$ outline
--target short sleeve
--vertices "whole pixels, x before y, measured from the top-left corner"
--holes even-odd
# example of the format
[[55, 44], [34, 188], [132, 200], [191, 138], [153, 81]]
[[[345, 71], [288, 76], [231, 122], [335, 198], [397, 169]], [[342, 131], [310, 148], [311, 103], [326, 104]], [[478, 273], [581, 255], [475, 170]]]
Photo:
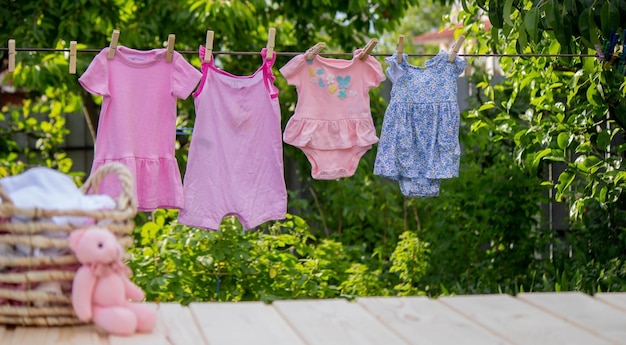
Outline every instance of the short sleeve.
[[453, 70], [454, 76], [459, 76], [464, 72], [467, 65], [467, 61], [462, 58], [457, 56], [454, 61], [453, 64]]
[[366, 61], [367, 67], [368, 69], [366, 75], [366, 84], [368, 88], [376, 87], [382, 83], [386, 78], [381, 66], [380, 62], [373, 57], [369, 55]]
[[173, 60], [174, 66], [172, 78], [172, 94], [181, 99], [186, 99], [197, 85], [202, 76], [201, 72], [181, 56], [179, 52], [174, 52], [175, 56]]
[[[405, 73], [405, 69], [398, 61], [398, 56], [396, 52], [391, 56], [384, 59], [389, 65], [386, 71], [387, 75], [389, 79], [392, 83], [396, 83], [399, 78]], [[405, 54], [402, 54], [403, 62], [407, 61], [409, 55]]]
[[107, 56], [109, 48], [105, 47], [101, 52], [96, 55], [85, 71], [78, 80], [82, 87], [90, 93], [97, 95], [106, 96], [110, 95], [108, 80]]
[[284, 76], [290, 86], [291, 85], [298, 86], [300, 81], [298, 77], [298, 73], [306, 63], [305, 54], [299, 54], [286, 63], [286, 64], [278, 70]]

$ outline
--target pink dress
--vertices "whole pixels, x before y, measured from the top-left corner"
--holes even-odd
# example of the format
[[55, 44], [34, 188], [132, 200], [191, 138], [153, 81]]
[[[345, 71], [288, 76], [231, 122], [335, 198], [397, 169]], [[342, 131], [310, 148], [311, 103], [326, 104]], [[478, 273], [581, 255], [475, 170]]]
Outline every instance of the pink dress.
[[[218, 229], [223, 217], [229, 215], [236, 215], [245, 229], [251, 229], [267, 221], [285, 218], [287, 207], [287, 196], [284, 178], [280, 109], [272, 71], [274, 59], [266, 59], [264, 48], [261, 53], [264, 62], [255, 73], [249, 76], [235, 76], [216, 67], [213, 63], [214, 59], [202, 65], [203, 78], [194, 95], [196, 115], [184, 180], [184, 207], [179, 214], [179, 222], [186, 225], [213, 230]], [[204, 48], [200, 46], [200, 57], [204, 58]]]
[[[177, 98], [186, 99], [201, 79], [201, 73], [177, 52], [173, 51], [173, 61], [168, 63], [165, 59], [166, 49], [158, 49], [143, 51], [135, 50], [122, 46], [118, 46], [114, 59], [108, 61], [107, 56], [109, 48], [105, 48], [95, 57], [79, 80], [82, 86], [90, 93], [103, 96], [98, 128], [92, 172], [100, 166], [108, 162], [120, 162], [127, 166], [135, 179], [139, 211], [151, 211], [157, 208], [182, 208], [183, 201], [181, 176], [174, 153], [176, 132]], [[101, 193], [116, 196], [120, 190], [120, 184], [114, 177], [103, 182], [99, 189]]]
[[298, 99], [294, 114], [288, 122], [283, 137], [285, 142], [299, 148], [304, 152], [312, 166], [312, 175], [313, 179], [328, 180], [352, 176], [355, 172], [361, 157], [378, 141], [370, 110], [369, 89], [378, 86], [385, 78], [381, 64], [371, 55], [361, 61], [358, 56], [362, 50], [355, 50], [352, 60], [326, 58], [316, 55], [308, 61], [304, 54], [296, 56], [279, 70], [290, 84], [297, 88]]

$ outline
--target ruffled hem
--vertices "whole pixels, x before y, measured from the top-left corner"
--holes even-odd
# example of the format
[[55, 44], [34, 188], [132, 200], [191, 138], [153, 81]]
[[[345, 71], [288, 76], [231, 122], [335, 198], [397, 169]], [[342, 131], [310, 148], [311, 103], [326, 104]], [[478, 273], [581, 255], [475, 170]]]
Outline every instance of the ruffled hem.
[[[166, 208], [179, 209], [183, 207], [183, 196], [182, 181], [176, 160], [172, 158], [150, 158], [124, 157], [115, 159], [99, 159], [94, 161], [92, 171], [104, 164], [110, 162], [119, 162], [127, 166], [135, 182], [135, 196], [138, 202], [138, 211], [147, 212], [160, 208]], [[119, 179], [114, 176], [107, 176], [100, 185], [99, 192], [110, 196], [115, 197], [121, 192], [121, 185]]]
[[285, 129], [283, 137], [284, 142], [297, 147], [306, 147], [318, 149], [344, 149], [357, 146], [364, 147], [377, 143], [379, 139], [376, 135], [376, 131], [373, 122], [371, 118], [363, 118], [332, 120], [322, 120], [292, 117], [289, 121]]

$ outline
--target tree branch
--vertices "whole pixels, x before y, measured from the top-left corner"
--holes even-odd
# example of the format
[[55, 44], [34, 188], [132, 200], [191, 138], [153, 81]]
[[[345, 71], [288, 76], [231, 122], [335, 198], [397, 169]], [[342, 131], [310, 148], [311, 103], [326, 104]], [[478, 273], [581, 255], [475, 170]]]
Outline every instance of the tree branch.
[[83, 91], [84, 92], [80, 92], [80, 98], [81, 96], [83, 107], [82, 105], [83, 114], [85, 118], [86, 122], [91, 134], [94, 144], [95, 144], [100, 107], [94, 101], [92, 96], [87, 93]]
[[329, 237], [330, 235], [328, 227], [327, 227], [323, 211], [322, 210], [317, 196], [313, 188], [309, 186], [309, 190], [313, 197], [316, 207], [317, 208], [320, 215], [321, 220], [326, 236]]

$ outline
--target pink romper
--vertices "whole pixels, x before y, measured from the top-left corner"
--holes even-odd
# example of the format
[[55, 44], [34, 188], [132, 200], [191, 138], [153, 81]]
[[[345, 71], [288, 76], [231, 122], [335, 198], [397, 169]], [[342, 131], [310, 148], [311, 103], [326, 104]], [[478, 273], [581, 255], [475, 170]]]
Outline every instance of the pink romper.
[[[127, 166], [134, 177], [139, 210], [148, 212], [158, 208], [171, 208], [178, 209], [183, 206], [183, 200], [181, 176], [175, 156], [175, 144], [177, 109], [177, 99], [186, 99], [200, 81], [201, 73], [174, 50], [172, 62], [165, 61], [166, 49], [158, 49], [143, 51], [118, 46], [114, 59], [107, 60], [109, 48], [105, 48], [95, 57], [79, 80], [82, 86], [90, 93], [103, 96], [98, 128], [92, 172], [100, 166], [108, 162], [120, 162]], [[117, 196], [121, 187], [116, 177], [106, 177], [100, 187], [100, 193]]]
[[[194, 94], [196, 115], [183, 185], [185, 205], [179, 214], [179, 222], [186, 225], [213, 230], [217, 230], [223, 218], [228, 215], [236, 215], [245, 229], [251, 229], [267, 221], [285, 218], [287, 207], [287, 195], [284, 177], [280, 111], [272, 68], [275, 58], [266, 59], [264, 48], [261, 52], [264, 64], [251, 76], [236, 76], [215, 67], [213, 57], [210, 62], [202, 64], [203, 77], [198, 88]], [[204, 47], [200, 47], [200, 56], [203, 61]]]
[[378, 86], [385, 78], [381, 65], [374, 57], [368, 56], [364, 61], [357, 58], [362, 50], [358, 49], [351, 60], [324, 58], [316, 54], [312, 60], [307, 60], [304, 54], [297, 55], [279, 70], [291, 85], [297, 86], [298, 99], [294, 114], [287, 123], [283, 137], [285, 142], [299, 148], [304, 152], [312, 166], [312, 175], [313, 179], [328, 180], [352, 176], [355, 172], [361, 157], [378, 141], [370, 110], [369, 89]]

